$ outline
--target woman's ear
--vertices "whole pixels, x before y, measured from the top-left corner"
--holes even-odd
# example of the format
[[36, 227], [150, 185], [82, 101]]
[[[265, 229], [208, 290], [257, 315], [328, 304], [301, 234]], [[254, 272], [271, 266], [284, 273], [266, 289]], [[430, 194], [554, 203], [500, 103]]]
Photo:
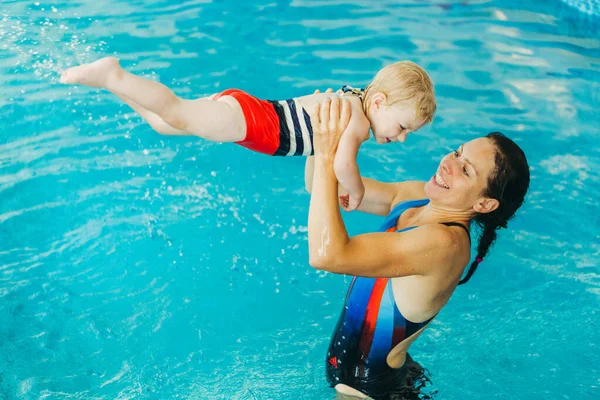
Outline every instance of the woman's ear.
[[477, 203], [473, 206], [473, 210], [478, 213], [489, 213], [495, 210], [499, 207], [500, 204], [498, 200], [490, 198], [482, 198], [477, 201]]

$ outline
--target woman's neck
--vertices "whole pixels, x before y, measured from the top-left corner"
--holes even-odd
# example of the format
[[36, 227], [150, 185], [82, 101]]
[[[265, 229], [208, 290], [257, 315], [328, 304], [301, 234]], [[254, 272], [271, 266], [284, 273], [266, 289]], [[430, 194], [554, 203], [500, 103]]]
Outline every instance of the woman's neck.
[[466, 210], [454, 209], [433, 204], [431, 202], [424, 206], [417, 208], [411, 218], [411, 225], [420, 225], [434, 223], [439, 223], [452, 222], [461, 223], [468, 226], [473, 217], [473, 210], [471, 209]]

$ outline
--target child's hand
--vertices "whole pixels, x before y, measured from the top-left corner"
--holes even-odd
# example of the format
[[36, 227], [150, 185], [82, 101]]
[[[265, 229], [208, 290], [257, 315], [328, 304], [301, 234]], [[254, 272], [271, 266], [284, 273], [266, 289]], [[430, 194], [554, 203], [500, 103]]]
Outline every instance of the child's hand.
[[358, 197], [354, 197], [349, 194], [347, 194], [339, 196], [339, 203], [343, 209], [343, 210], [348, 212], [356, 210], [360, 205], [362, 201], [363, 197], [362, 196]]

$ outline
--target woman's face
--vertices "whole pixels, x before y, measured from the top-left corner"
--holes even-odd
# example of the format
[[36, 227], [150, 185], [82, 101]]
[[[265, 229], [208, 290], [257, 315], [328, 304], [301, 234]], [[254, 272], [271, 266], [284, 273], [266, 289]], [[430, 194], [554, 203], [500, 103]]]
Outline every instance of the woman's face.
[[495, 163], [496, 147], [492, 140], [485, 138], [478, 138], [462, 145], [455, 151], [449, 154], [442, 159], [434, 176], [425, 184], [425, 193], [431, 201], [450, 209], [465, 210], [473, 210], [477, 212], [491, 212], [497, 207], [497, 200], [487, 199], [483, 195], [488, 183], [488, 179], [495, 169]]

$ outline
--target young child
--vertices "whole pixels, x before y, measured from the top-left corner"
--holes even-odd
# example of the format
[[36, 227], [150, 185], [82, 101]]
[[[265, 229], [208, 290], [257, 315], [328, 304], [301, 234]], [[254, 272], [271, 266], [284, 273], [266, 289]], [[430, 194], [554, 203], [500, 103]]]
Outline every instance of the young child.
[[[60, 81], [65, 84], [77, 84], [103, 88], [118, 96], [144, 118], [159, 133], [169, 135], [195, 135], [211, 141], [234, 142], [255, 151], [271, 155], [288, 156], [300, 155], [309, 156], [313, 154], [311, 122], [307, 111], [332, 94], [318, 93], [282, 101], [261, 100], [240, 90], [230, 89], [208, 97], [191, 100], [179, 98], [163, 84], [131, 74], [123, 69], [116, 58], [106, 57], [92, 63], [70, 68], [63, 72]], [[389, 65], [380, 70], [365, 90], [346, 86], [341, 90], [350, 102], [352, 114], [350, 122], [339, 143], [334, 163], [335, 174], [346, 193], [340, 196], [340, 203], [346, 211], [356, 210], [362, 201], [364, 190], [356, 159], [360, 145], [368, 139], [370, 129], [377, 143], [404, 142], [409, 133], [415, 131], [432, 120], [436, 109], [436, 103], [432, 81], [426, 72], [413, 62], [405, 61]]]

